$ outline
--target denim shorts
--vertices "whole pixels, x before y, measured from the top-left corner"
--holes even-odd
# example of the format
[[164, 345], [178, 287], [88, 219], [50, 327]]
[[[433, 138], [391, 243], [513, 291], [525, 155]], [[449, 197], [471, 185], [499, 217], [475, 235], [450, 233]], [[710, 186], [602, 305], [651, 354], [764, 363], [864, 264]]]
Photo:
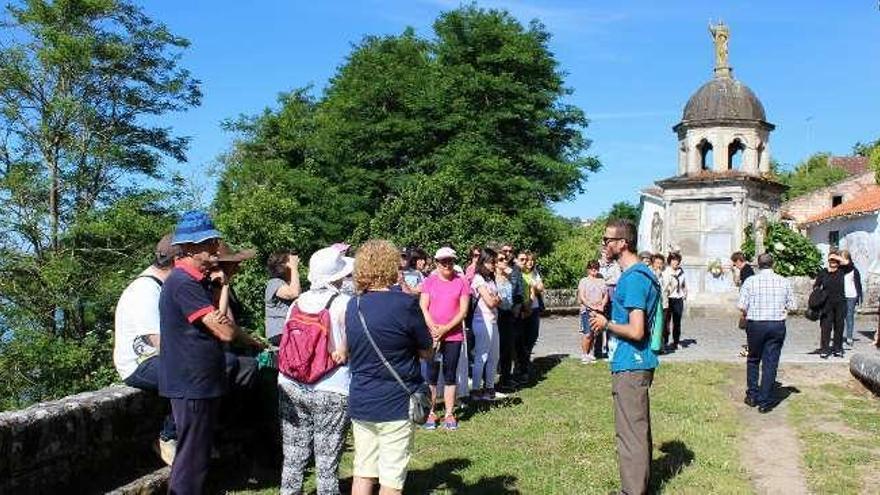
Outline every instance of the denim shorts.
[[589, 318], [591, 312], [587, 311], [580, 314], [580, 324], [581, 326], [580, 331], [583, 335], [587, 335], [591, 333], [591, 327], [590, 329]]

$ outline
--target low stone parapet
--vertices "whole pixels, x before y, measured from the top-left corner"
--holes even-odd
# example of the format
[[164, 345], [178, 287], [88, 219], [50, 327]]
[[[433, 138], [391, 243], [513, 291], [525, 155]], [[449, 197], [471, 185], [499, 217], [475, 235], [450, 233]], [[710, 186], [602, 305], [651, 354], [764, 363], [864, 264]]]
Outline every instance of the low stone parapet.
[[853, 355], [850, 360], [850, 368], [851, 374], [855, 377], [869, 389], [876, 394], [880, 394], [880, 352], [868, 352], [866, 353], [857, 353]]
[[69, 493], [82, 493], [102, 491], [102, 483], [109, 487], [122, 485], [141, 475], [161, 468], [161, 462], [152, 451], [168, 404], [156, 396], [127, 386], [117, 385], [31, 406], [25, 409], [0, 413], [0, 493], [50, 493], [62, 486]]

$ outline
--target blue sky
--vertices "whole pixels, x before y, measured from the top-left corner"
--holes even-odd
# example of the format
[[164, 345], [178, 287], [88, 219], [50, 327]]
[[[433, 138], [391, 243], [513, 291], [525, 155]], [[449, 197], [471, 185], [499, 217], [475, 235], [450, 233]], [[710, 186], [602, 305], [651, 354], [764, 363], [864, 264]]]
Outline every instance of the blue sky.
[[[770, 153], [784, 164], [793, 164], [816, 150], [849, 155], [853, 142], [880, 138], [880, 9], [876, 0], [828, 1], [725, 1], [697, 2], [489, 0], [477, 3], [482, 7], [505, 8], [522, 21], [539, 18], [553, 35], [550, 45], [574, 93], [568, 100], [584, 109], [592, 122], [585, 134], [594, 141], [589, 153], [599, 156], [605, 169], [589, 177], [585, 192], [569, 202], [553, 205], [561, 215], [589, 218], [598, 215], [618, 200], [638, 201], [638, 190], [676, 172], [676, 139], [671, 130], [689, 96], [712, 75], [713, 53], [707, 26], [709, 19], [722, 19], [731, 27], [730, 58], [736, 77], [748, 85], [763, 102], [769, 121], [778, 126], [770, 141]], [[399, 34], [407, 25], [430, 37], [432, 22], [440, 12], [458, 6], [460, 2], [443, 0], [347, 1], [260, 0], [244, 1], [212, 0], [156, 0], [141, 2], [146, 12], [192, 42], [182, 61], [203, 83], [203, 106], [166, 118], [178, 134], [192, 137], [188, 164], [173, 165], [205, 192], [202, 201], [210, 201], [214, 179], [203, 179], [218, 155], [229, 149], [233, 137], [220, 129], [221, 120], [243, 114], [253, 114], [275, 104], [277, 93], [310, 84], [322, 90], [355, 43], [368, 34]]]

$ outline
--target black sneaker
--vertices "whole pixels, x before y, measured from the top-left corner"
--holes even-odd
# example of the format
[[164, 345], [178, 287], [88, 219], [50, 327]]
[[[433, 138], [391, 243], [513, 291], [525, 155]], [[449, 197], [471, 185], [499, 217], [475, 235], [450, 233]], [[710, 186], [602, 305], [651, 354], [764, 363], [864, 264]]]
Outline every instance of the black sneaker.
[[747, 395], [744, 399], [744, 403], [748, 406], [750, 407], [754, 407], [758, 405], [757, 404], [756, 401], [752, 398], [748, 396]]

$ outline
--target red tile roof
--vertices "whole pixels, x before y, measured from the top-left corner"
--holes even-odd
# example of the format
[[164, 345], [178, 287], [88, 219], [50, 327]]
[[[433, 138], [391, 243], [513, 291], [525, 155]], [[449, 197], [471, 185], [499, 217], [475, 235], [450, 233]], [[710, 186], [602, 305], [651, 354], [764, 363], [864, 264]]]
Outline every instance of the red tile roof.
[[828, 160], [829, 166], [843, 169], [851, 175], [857, 175], [869, 171], [869, 162], [868, 157], [858, 156], [831, 156]]
[[807, 219], [803, 224], [809, 224], [820, 223], [841, 217], [858, 216], [872, 213], [880, 211], [880, 186], [872, 186], [860, 192], [854, 197], [848, 201], [846, 201], [835, 207], [815, 215]]

